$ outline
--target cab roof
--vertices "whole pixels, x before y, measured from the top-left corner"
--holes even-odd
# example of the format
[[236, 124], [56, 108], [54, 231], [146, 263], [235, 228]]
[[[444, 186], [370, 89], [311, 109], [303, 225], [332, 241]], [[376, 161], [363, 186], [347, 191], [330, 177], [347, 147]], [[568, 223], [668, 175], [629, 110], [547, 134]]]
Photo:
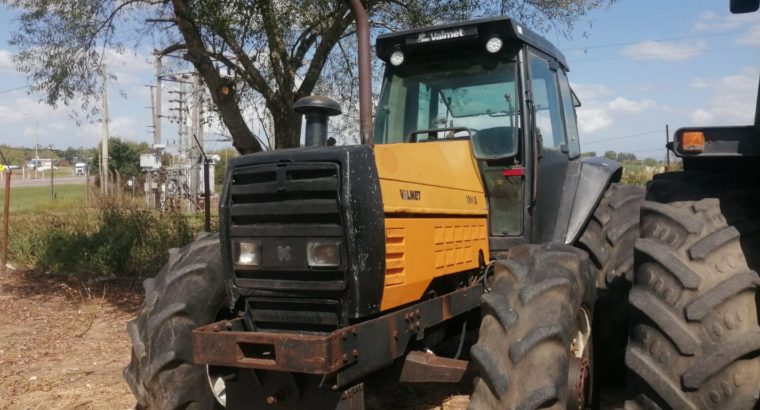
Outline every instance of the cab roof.
[[525, 27], [508, 17], [502, 16], [426, 27], [384, 34], [379, 36], [376, 43], [376, 55], [387, 63], [394, 51], [401, 51], [407, 54], [424, 54], [441, 50], [450, 50], [458, 48], [470, 49], [477, 46], [482, 46], [485, 53], [485, 45], [492, 37], [497, 36], [503, 40], [506, 46], [517, 42], [527, 44], [548, 55], [567, 70], [569, 69], [564, 56], [556, 47], [540, 35]]

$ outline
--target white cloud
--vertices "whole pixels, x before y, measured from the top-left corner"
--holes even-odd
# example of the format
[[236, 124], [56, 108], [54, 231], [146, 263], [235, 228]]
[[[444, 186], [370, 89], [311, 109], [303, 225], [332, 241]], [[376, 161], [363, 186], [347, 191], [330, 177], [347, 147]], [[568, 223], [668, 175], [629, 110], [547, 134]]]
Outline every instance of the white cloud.
[[754, 47], [760, 47], [760, 24], [755, 24], [750, 27], [745, 33], [741, 35], [736, 39], [736, 43], [743, 46]]
[[649, 99], [639, 100], [640, 101], [631, 100], [621, 97], [617, 97], [617, 98], [609, 102], [608, 105], [610, 109], [627, 113], [637, 113], [657, 107], [657, 104], [653, 100]]
[[691, 119], [698, 125], [744, 125], [751, 124], [754, 119], [756, 101], [758, 69], [746, 68], [737, 74], [704, 81], [708, 95], [703, 99], [704, 105], [691, 112]]
[[594, 100], [603, 97], [608, 96], [613, 94], [611, 90], [607, 87], [603, 85], [599, 84], [587, 84], [571, 83], [571, 87], [578, 97], [582, 103], [587, 100]]
[[706, 44], [702, 41], [645, 41], [625, 47], [621, 50], [621, 54], [626, 57], [637, 60], [650, 60], [679, 61], [691, 58], [702, 54], [706, 48]]
[[130, 85], [140, 83], [140, 77], [154, 72], [155, 68], [149, 55], [140, 52], [134, 49], [119, 50], [111, 49], [105, 50], [104, 60], [108, 73], [116, 77], [119, 84]]
[[749, 14], [741, 14], [737, 15], [731, 14], [720, 15], [711, 11], [707, 11], [702, 13], [697, 21], [694, 25], [694, 28], [700, 31], [725, 32], [736, 30], [748, 23], [756, 22], [755, 17]]
[[613, 123], [613, 119], [607, 111], [601, 108], [596, 108], [584, 106], [579, 108], [577, 111], [579, 129], [581, 133], [590, 133], [610, 127]]
[[703, 78], [695, 78], [689, 83], [689, 87], [696, 89], [706, 89], [710, 87], [711, 83], [707, 80]]
[[690, 117], [694, 126], [701, 126], [710, 124], [714, 121], [715, 117], [712, 113], [704, 109], [697, 109], [691, 113]]
[[6, 50], [0, 49], [0, 73], [15, 73], [15, 66], [12, 60], [13, 58], [13, 54]]
[[593, 133], [613, 126], [618, 119], [630, 117], [630, 115], [657, 108], [662, 109], [661, 105], [651, 99], [633, 100], [616, 94], [612, 89], [600, 84], [584, 84], [572, 83], [571, 85], [581, 101], [582, 105], [577, 110], [579, 129], [582, 133]]
[[[135, 121], [131, 117], [121, 116], [110, 117], [109, 126], [109, 133], [111, 137], [118, 137], [127, 140], [137, 141], [142, 140], [139, 127], [136, 127]], [[76, 135], [86, 140], [89, 145], [95, 145], [102, 139], [102, 126], [99, 120], [95, 120], [83, 125], [77, 130]]]
[[0, 124], [5, 125], [24, 122], [31, 123], [44, 120], [49, 121], [56, 118], [62, 118], [66, 116], [62, 111], [57, 110], [46, 104], [34, 100], [28, 97], [20, 97], [0, 105]]

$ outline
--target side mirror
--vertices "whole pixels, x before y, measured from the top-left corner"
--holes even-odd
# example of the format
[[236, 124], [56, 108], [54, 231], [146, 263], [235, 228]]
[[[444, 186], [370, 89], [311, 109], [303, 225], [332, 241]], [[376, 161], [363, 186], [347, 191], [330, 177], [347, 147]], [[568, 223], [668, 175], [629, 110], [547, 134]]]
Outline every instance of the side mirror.
[[730, 9], [731, 13], [735, 14], [748, 13], [757, 11], [760, 7], [760, 0], [730, 0]]
[[479, 160], [495, 160], [507, 158], [515, 156], [517, 152], [517, 140], [515, 134], [515, 129], [512, 127], [503, 126], [484, 129], [478, 131], [473, 134], [471, 138], [474, 156]]

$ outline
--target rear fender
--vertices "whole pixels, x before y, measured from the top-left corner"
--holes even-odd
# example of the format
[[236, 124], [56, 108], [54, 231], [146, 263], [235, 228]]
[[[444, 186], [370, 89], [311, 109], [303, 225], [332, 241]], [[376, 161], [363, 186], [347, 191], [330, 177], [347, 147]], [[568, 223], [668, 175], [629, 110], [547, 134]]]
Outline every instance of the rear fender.
[[622, 175], [623, 168], [618, 162], [604, 158], [585, 158], [582, 161], [579, 179], [567, 229], [564, 240], [567, 245], [575, 242], [581, 234], [596, 208], [610, 183], [619, 181]]

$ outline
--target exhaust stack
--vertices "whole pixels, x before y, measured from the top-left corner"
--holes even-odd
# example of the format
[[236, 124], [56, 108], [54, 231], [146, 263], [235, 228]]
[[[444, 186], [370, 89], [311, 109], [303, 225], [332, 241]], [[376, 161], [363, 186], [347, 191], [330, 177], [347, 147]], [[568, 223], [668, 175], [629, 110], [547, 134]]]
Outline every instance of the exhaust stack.
[[370, 50], [371, 48], [368, 16], [361, 0], [347, 0], [354, 15], [357, 27], [358, 47], [359, 85], [360, 107], [360, 135], [362, 144], [373, 144], [372, 129], [372, 83]]

